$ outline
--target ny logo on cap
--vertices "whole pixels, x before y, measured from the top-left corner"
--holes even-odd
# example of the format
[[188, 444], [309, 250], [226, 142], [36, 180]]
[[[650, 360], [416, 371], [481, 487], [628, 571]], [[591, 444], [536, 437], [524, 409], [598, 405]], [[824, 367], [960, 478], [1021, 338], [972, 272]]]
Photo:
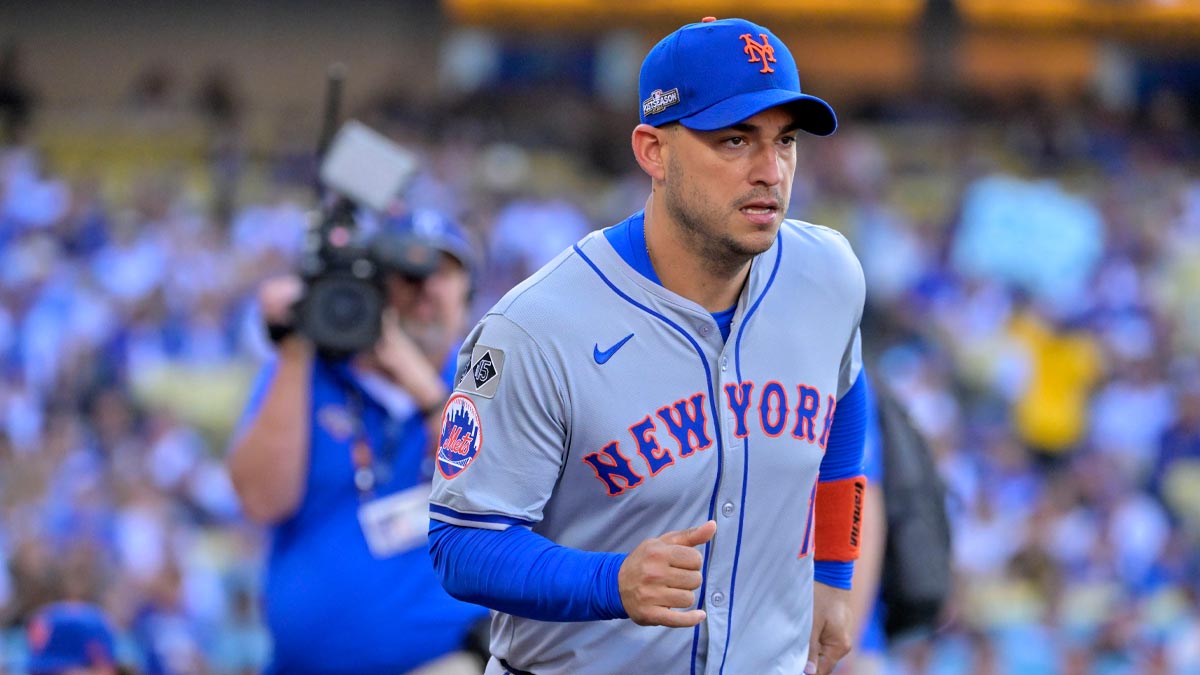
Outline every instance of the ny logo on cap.
[[754, 41], [750, 33], [739, 35], [739, 38], [745, 41], [744, 53], [750, 56], [748, 63], [763, 63], [762, 69], [758, 72], [765, 73], [770, 73], [775, 71], [769, 64], [776, 62], [773, 47], [769, 44], [767, 35], [760, 32], [761, 43]]

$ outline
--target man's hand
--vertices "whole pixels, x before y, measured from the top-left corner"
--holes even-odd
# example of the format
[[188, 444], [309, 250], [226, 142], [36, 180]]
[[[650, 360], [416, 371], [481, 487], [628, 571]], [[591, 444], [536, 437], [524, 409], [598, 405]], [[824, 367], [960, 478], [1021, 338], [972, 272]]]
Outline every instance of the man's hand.
[[716, 530], [716, 522], [711, 520], [701, 525], [685, 530], [669, 532], [656, 538], [645, 540], [628, 555], [619, 571], [619, 586], [621, 599], [627, 613], [636, 624], [681, 627], [695, 626], [705, 619], [707, 613], [699, 608], [679, 612], [675, 608], [688, 608], [696, 604], [695, 590], [701, 586], [703, 555], [696, 547], [711, 540]]
[[828, 675], [833, 672], [837, 664], [851, 649], [850, 627], [852, 623], [850, 607], [850, 592], [815, 581], [814, 586], [813, 619], [812, 632], [807, 666], [804, 671], [807, 675]]
[[292, 314], [293, 307], [300, 298], [303, 292], [303, 283], [299, 277], [292, 275], [285, 275], [268, 279], [261, 284], [258, 293], [258, 297], [263, 317], [267, 324], [282, 325], [291, 325], [295, 318]]
[[447, 398], [447, 393], [438, 373], [412, 338], [401, 327], [399, 317], [393, 309], [385, 310], [382, 318], [381, 335], [375, 349], [377, 359], [392, 380], [411, 395], [421, 410], [435, 410], [441, 413], [441, 406]]

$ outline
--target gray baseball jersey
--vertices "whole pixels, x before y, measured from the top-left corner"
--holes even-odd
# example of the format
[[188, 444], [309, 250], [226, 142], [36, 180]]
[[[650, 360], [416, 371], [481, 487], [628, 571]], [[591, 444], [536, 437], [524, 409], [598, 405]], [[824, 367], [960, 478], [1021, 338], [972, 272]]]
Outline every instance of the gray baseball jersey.
[[517, 522], [561, 545], [592, 551], [629, 552], [645, 539], [716, 519], [717, 535], [704, 549], [704, 582], [697, 599], [708, 618], [696, 628], [641, 627], [628, 620], [552, 623], [493, 613], [491, 650], [516, 668], [541, 675], [640, 673], [800, 674], [806, 662], [812, 619], [812, 499], [837, 400], [852, 386], [860, 368], [858, 329], [866, 292], [861, 267], [843, 236], [828, 228], [786, 220], [772, 248], [754, 259], [726, 341], [707, 310], [647, 280], [620, 257], [601, 232], [594, 232], [509, 293], [472, 330], [459, 357], [460, 382], [447, 406], [430, 517], [457, 525], [503, 529]]

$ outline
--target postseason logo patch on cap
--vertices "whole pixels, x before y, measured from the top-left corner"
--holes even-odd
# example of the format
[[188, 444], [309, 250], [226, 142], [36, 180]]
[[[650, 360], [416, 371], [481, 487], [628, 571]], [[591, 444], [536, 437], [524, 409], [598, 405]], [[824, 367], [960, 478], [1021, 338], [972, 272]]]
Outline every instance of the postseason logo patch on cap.
[[654, 90], [649, 97], [642, 102], [644, 116], [660, 113], [670, 107], [679, 103], [680, 99], [678, 87], [665, 92], [660, 89]]

